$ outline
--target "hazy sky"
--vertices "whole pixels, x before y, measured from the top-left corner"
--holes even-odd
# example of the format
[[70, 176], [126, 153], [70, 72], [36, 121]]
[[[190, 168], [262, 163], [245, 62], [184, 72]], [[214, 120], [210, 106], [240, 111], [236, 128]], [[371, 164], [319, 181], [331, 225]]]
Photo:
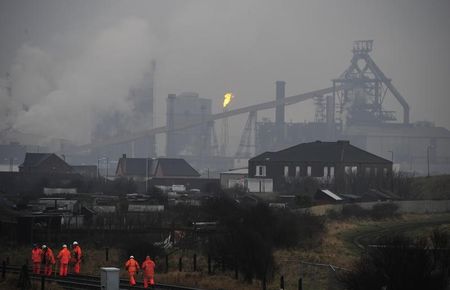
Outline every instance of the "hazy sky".
[[[97, 116], [104, 116], [116, 109], [124, 113], [130, 112], [130, 106], [124, 98], [128, 88], [142, 76], [151, 60], [156, 59], [155, 125], [165, 124], [165, 100], [167, 94], [194, 91], [205, 97], [212, 98], [215, 111], [219, 111], [223, 93], [230, 90], [236, 94], [231, 109], [274, 99], [275, 80], [287, 81], [286, 92], [287, 96], [331, 86], [330, 80], [338, 76], [349, 64], [353, 39], [374, 39], [373, 58], [410, 104], [412, 121], [427, 120], [450, 129], [450, 95], [446, 85], [450, 83], [450, 0], [356, 0], [264, 1], [260, 0], [222, 1], [149, 1], [123, 1], [101, 0], [82, 1], [46, 0], [0, 0], [0, 78], [9, 72], [13, 77], [14, 100], [2, 99], [2, 103], [18, 101], [27, 105], [26, 111], [16, 105], [12, 109], [18, 117], [11, 121], [16, 128], [49, 135], [49, 130], [67, 138], [73, 136], [82, 143], [89, 140], [89, 133], [84, 132], [95, 125]], [[311, 103], [293, 105], [287, 109], [287, 121], [304, 121], [313, 118], [314, 109]], [[402, 119], [400, 108], [395, 101], [387, 101], [388, 109], [398, 110], [397, 118]], [[74, 128], [75, 124], [79, 129], [65, 135], [61, 129]], [[232, 138], [242, 134], [235, 129]], [[242, 122], [242, 117], [229, 123]]]

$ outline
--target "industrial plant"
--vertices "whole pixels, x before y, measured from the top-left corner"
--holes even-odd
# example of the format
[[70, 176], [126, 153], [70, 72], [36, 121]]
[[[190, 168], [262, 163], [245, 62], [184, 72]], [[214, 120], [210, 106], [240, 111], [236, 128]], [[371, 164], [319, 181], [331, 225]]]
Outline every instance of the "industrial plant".
[[[122, 128], [120, 116], [107, 116], [99, 126], [91, 144], [76, 146], [64, 140], [57, 140], [57, 152], [73, 164], [100, 164], [99, 157], [116, 160], [123, 154], [138, 158], [156, 158], [160, 156], [185, 159], [204, 176], [233, 168], [246, 167], [249, 158], [267, 151], [275, 151], [304, 142], [348, 140], [353, 144], [371, 153], [391, 160], [397, 170], [412, 172], [420, 175], [450, 172], [450, 131], [427, 121], [411, 123], [410, 118], [410, 108], [407, 96], [403, 96], [385, 72], [376, 63], [370, 55], [373, 49], [373, 40], [358, 40], [353, 43], [352, 56], [349, 65], [342, 74], [331, 80], [329, 87], [291, 96], [285, 96], [286, 81], [275, 81], [274, 100], [239, 108], [229, 109], [225, 103], [232, 101], [232, 93], [225, 94], [224, 106], [220, 112], [213, 113], [211, 96], [201, 96], [194, 92], [184, 92], [168, 95], [166, 103], [166, 126], [154, 127], [154, 83], [155, 61], [151, 70], [139, 87], [130, 88], [130, 97], [135, 105], [134, 114], [136, 126], [132, 129]], [[21, 153], [45, 151], [45, 149], [17, 138], [18, 132], [3, 131], [0, 158], [6, 166], [21, 163]], [[286, 122], [285, 107], [313, 99], [315, 107], [314, 120]], [[241, 137], [236, 148], [230, 147], [228, 119], [240, 115], [247, 116], [247, 121], [239, 128]], [[258, 111], [274, 110], [274, 118], [258, 118]], [[387, 106], [386, 99], [397, 103], [401, 109], [400, 113]], [[2, 89], [8, 91], [8, 83], [4, 82]], [[155, 142], [159, 137], [163, 142]]]

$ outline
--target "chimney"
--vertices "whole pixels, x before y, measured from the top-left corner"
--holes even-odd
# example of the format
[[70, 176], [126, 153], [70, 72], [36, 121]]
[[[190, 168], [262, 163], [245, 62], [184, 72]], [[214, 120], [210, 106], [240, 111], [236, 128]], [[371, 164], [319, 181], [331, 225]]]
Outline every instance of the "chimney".
[[282, 102], [285, 97], [285, 82], [283, 81], [276, 81], [276, 99], [277, 103], [276, 107], [275, 116], [276, 138], [276, 144], [278, 148], [280, 146], [284, 143], [285, 139], [285, 106]]
[[167, 108], [166, 125], [167, 129], [166, 142], [166, 156], [171, 157], [172, 157], [176, 154], [175, 150], [174, 137], [174, 121], [175, 101], [176, 95], [174, 94], [170, 94], [168, 95], [167, 104]]

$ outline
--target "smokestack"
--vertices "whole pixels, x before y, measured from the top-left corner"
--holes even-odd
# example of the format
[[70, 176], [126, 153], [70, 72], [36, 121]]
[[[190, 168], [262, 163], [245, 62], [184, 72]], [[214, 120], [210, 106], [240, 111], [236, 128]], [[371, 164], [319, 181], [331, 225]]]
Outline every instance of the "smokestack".
[[334, 140], [335, 138], [335, 99], [333, 95], [328, 95], [326, 98], [326, 112], [327, 132], [327, 136], [329, 140]]
[[168, 95], [167, 104], [167, 111], [166, 124], [167, 128], [166, 143], [166, 156], [171, 157], [175, 156], [176, 152], [175, 153], [174, 134], [174, 119], [175, 101], [176, 95], [174, 94], [170, 94]]
[[277, 103], [276, 107], [275, 116], [276, 138], [276, 146], [280, 146], [284, 143], [285, 139], [285, 106], [283, 102], [282, 104], [284, 97], [285, 99], [285, 82], [283, 81], [276, 81], [276, 99]]

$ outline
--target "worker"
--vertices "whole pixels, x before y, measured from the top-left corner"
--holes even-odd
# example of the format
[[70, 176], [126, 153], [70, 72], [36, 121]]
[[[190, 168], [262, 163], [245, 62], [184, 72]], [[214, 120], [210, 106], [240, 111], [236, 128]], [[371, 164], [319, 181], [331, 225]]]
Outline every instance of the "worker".
[[33, 244], [33, 248], [31, 252], [31, 258], [33, 265], [33, 274], [40, 274], [40, 270], [43, 257], [43, 252], [41, 248], [36, 245], [38, 244]]
[[72, 257], [74, 264], [74, 272], [77, 276], [78, 275], [80, 274], [80, 270], [82, 253], [81, 248], [78, 243], [77, 241], [74, 241], [72, 245], [73, 248], [72, 253]]
[[130, 256], [129, 260], [126, 262], [125, 267], [129, 274], [129, 280], [130, 286], [135, 286], [136, 284], [135, 275], [138, 273], [139, 269], [139, 264], [134, 258], [134, 256]]
[[44, 275], [49, 276], [51, 276], [52, 272], [53, 265], [56, 263], [55, 260], [53, 252], [50, 247], [48, 247], [45, 245], [42, 246], [43, 254], [42, 258], [43, 256], [44, 271]]
[[148, 288], [148, 285], [152, 286], [155, 284], [154, 281], [154, 274], [155, 262], [149, 257], [151, 256], [146, 256], [146, 258], [144, 262], [142, 264], [143, 275], [144, 281], [144, 288]]
[[68, 269], [68, 265], [70, 260], [71, 254], [69, 250], [68, 251], [67, 246], [65, 243], [62, 247], [62, 248], [58, 254], [57, 257], [59, 259], [60, 267], [59, 275], [62, 276], [67, 276]]

